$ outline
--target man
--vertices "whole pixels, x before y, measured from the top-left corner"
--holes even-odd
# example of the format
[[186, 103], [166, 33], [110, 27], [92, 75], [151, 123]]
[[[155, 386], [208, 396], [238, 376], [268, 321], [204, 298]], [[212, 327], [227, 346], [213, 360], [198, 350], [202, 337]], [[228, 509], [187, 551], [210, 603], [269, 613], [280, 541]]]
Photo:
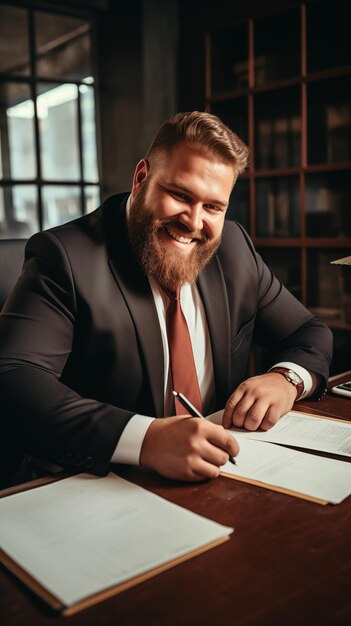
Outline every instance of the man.
[[[4, 413], [2, 429], [8, 441], [30, 454], [75, 471], [88, 471], [102, 476], [112, 463], [142, 464], [172, 479], [195, 480], [216, 477], [222, 464], [240, 451], [236, 441], [227, 430], [232, 424], [250, 429], [269, 428], [302, 396], [324, 392], [331, 352], [331, 332], [283, 287], [262, 261], [241, 225], [224, 221], [232, 188], [247, 163], [248, 151], [244, 143], [217, 118], [207, 113], [192, 112], [179, 114], [161, 126], [147, 154], [136, 166], [131, 193], [110, 197], [95, 212], [67, 224], [33, 236], [27, 244], [24, 270], [0, 317], [0, 389]], [[167, 322], [172, 299], [179, 300], [191, 339], [201, 410], [206, 414], [224, 407], [223, 426], [175, 413], [172, 391], [176, 375]], [[253, 340], [270, 349], [274, 371], [247, 379], [248, 357]], [[184, 362], [184, 370], [190, 373], [190, 363]], [[180, 295], [171, 295], [179, 287]]]

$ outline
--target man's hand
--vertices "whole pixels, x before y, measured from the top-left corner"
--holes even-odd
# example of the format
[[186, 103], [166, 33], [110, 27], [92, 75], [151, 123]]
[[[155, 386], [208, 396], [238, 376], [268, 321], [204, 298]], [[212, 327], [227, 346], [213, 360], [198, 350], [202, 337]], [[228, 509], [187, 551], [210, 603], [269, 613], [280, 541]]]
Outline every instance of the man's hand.
[[208, 478], [216, 478], [219, 474], [219, 468], [228, 461], [229, 456], [236, 456], [239, 451], [239, 446], [235, 439], [222, 426], [211, 423], [205, 420], [188, 416], [176, 416], [153, 420], [147, 431], [141, 449], [140, 464], [154, 469], [164, 477], [181, 480], [198, 481]]
[[293, 385], [286, 380], [281, 374], [273, 372], [250, 378], [241, 383], [227, 401], [223, 416], [222, 422], [223, 428], [229, 428], [233, 426], [242, 427], [252, 431], [258, 428], [265, 430], [270, 429], [281, 417], [291, 409], [296, 398], [297, 392]]

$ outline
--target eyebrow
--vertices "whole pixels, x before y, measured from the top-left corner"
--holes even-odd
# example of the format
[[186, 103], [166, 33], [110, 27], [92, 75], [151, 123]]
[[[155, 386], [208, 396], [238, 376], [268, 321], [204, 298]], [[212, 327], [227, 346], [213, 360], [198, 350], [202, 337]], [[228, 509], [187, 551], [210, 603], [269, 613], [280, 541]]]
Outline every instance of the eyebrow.
[[[159, 185], [162, 187], [166, 189], [169, 187], [176, 188], [177, 190], [185, 192], [193, 196], [194, 194], [193, 190], [185, 185], [181, 183], [179, 183], [175, 181], [170, 181], [165, 183], [165, 185]], [[206, 201], [209, 203], [214, 204], [216, 204], [222, 206], [227, 209], [229, 203], [218, 199], [211, 199]]]

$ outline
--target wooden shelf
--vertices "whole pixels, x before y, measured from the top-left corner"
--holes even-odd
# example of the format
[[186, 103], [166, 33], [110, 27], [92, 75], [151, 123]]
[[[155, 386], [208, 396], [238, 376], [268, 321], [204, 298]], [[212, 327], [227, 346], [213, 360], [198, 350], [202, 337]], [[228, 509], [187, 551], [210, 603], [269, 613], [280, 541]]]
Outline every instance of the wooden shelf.
[[[218, 115], [248, 143], [251, 156], [249, 169], [241, 178], [234, 189], [228, 213], [230, 218], [237, 219], [243, 223], [263, 257], [277, 275], [287, 281], [286, 286], [310, 308], [339, 311], [341, 321], [345, 299], [351, 296], [344, 293], [345, 284], [329, 261], [343, 254], [349, 255], [351, 248], [351, 190], [348, 182], [351, 174], [351, 132], [350, 109], [351, 55], [345, 2], [334, 0], [332, 7], [326, 0], [317, 0], [313, 2], [301, 2], [282, 10], [278, 5], [268, 13], [257, 5], [246, 19], [237, 22], [233, 6], [233, 27], [225, 23], [212, 32], [209, 26], [206, 36], [206, 109]], [[350, 339], [351, 324], [329, 319], [329, 326], [340, 334], [344, 333], [346, 344]], [[341, 359], [339, 366], [346, 368]]]
[[344, 322], [340, 321], [341, 322], [335, 321], [331, 321], [325, 320], [325, 322], [329, 327], [330, 329], [335, 330], [340, 330], [344, 331], [351, 332], [351, 323]]

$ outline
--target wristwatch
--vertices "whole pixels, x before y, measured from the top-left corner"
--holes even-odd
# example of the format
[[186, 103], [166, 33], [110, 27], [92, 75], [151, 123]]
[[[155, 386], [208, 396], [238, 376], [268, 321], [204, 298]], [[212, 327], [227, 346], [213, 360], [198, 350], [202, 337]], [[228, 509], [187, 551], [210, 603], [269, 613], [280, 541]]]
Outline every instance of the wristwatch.
[[295, 387], [297, 391], [296, 400], [298, 400], [302, 394], [304, 390], [304, 382], [302, 378], [294, 371], [290, 369], [283, 367], [278, 366], [270, 369], [269, 372], [275, 372], [280, 374], [284, 376], [288, 382], [289, 382]]

